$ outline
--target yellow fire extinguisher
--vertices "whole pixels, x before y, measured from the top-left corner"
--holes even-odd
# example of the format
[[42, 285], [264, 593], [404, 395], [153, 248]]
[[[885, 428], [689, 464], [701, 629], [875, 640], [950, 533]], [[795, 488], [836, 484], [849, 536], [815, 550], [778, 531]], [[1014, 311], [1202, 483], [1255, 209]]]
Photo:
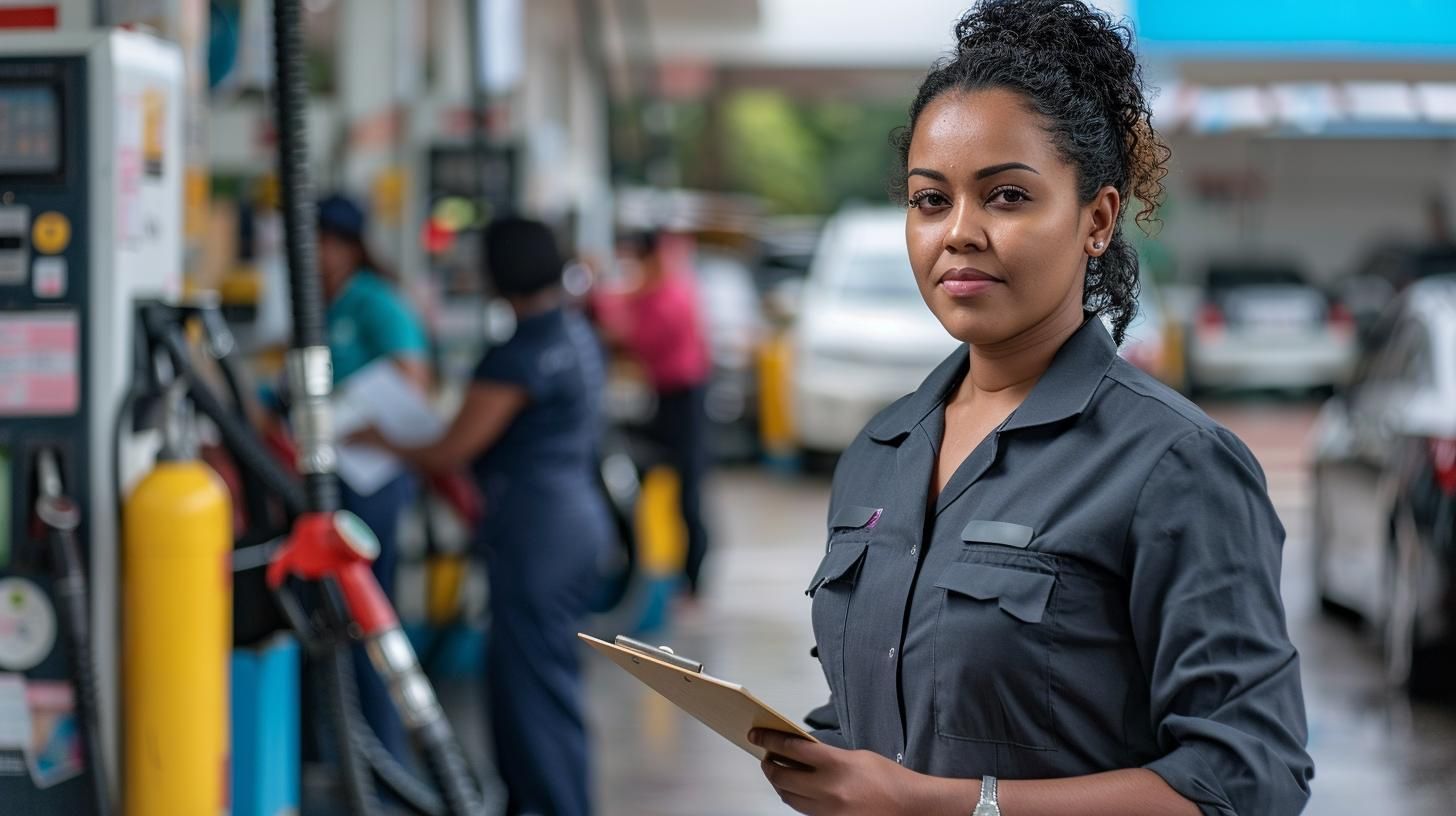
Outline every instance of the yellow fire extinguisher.
[[228, 493], [216, 474], [196, 458], [195, 444], [185, 438], [180, 386], [169, 391], [163, 448], [157, 463], [130, 494], [123, 509], [123, 767], [124, 814], [224, 814], [230, 809], [229, 706], [228, 674], [232, 635], [231, 509]]

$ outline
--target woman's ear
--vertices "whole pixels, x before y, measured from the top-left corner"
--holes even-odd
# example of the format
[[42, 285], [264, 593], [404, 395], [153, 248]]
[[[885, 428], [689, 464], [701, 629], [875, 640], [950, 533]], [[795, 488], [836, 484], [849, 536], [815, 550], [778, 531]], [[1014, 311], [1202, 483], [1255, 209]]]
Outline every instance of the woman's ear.
[[1090, 216], [1090, 228], [1085, 240], [1084, 252], [1091, 257], [1100, 257], [1108, 249], [1120, 215], [1121, 195], [1115, 187], [1108, 185], [1100, 189], [1092, 201], [1087, 204]]

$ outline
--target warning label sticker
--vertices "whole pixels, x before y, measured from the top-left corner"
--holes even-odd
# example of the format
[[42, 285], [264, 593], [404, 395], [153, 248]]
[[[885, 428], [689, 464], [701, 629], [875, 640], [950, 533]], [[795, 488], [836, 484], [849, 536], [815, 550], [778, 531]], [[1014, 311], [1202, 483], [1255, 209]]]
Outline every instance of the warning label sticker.
[[78, 316], [72, 310], [40, 313], [0, 313], [0, 416], [61, 416], [75, 413], [79, 407], [80, 391], [79, 355], [80, 335]]

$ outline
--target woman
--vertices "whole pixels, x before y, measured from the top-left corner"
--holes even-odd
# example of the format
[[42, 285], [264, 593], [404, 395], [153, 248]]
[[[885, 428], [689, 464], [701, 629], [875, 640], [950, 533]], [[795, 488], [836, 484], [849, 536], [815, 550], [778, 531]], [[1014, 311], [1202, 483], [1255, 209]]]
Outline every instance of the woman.
[[685, 595], [690, 604], [699, 599], [702, 582], [702, 567], [709, 551], [709, 534], [703, 511], [702, 490], [710, 464], [708, 425], [705, 401], [712, 365], [696, 288], [690, 272], [664, 255], [663, 236], [653, 230], [632, 235], [623, 246], [640, 268], [640, 277], [633, 288], [624, 292], [598, 292], [594, 305], [606, 333], [642, 363], [657, 398], [657, 408], [649, 430], [650, 437], [663, 451], [679, 479], [679, 504], [687, 535], [683, 574]]
[[908, 186], [907, 246], [922, 296], [950, 334], [966, 343], [916, 390], [874, 418], [842, 458], [832, 489], [828, 552], [810, 586], [817, 650], [831, 690], [831, 703], [810, 716], [823, 745], [768, 732], [752, 735], [774, 758], [763, 771], [786, 803], [807, 814], [1225, 814], [1293, 814], [1302, 810], [1312, 776], [1297, 656], [1287, 636], [1279, 586], [1282, 534], [1258, 464], [1244, 445], [1191, 404], [1118, 358], [1116, 347], [1136, 309], [1137, 260], [1119, 224], [1132, 195], [1147, 220], [1159, 198], [1167, 151], [1153, 132], [1129, 31], [1077, 0], [989, 0], [961, 18], [956, 52], [928, 74], [898, 143]]
[[499, 768], [509, 794], [508, 812], [577, 816], [590, 813], [590, 785], [577, 638], [597, 583], [599, 557], [611, 543], [611, 518], [595, 477], [595, 458], [600, 431], [604, 374], [601, 351], [584, 317], [566, 306], [561, 283], [564, 264], [548, 228], [539, 222], [510, 217], [491, 224], [485, 238], [486, 260], [495, 291], [510, 302], [518, 319], [515, 336], [483, 357], [462, 406], [443, 438], [428, 447], [401, 450], [369, 431], [365, 441], [388, 448], [423, 471], [446, 471], [470, 462], [486, 502], [480, 531], [486, 552], [490, 590], [491, 629], [487, 665], [489, 712]]
[[[346, 196], [331, 195], [318, 202], [318, 263], [327, 304], [326, 327], [336, 386], [369, 365], [386, 359], [422, 391], [429, 387], [428, 342], [420, 321], [384, 275], [383, 269], [373, 258], [365, 242], [366, 218], [362, 208]], [[345, 482], [340, 481], [341, 505], [370, 525], [381, 545], [372, 569], [386, 594], [393, 601], [398, 558], [398, 532], [401, 514], [416, 498], [418, 486], [413, 474], [403, 473], [372, 493], [360, 495]], [[360, 647], [354, 652], [361, 704], [365, 718], [391, 753], [403, 760], [407, 754], [407, 738], [387, 689], [374, 671], [365, 651]]]

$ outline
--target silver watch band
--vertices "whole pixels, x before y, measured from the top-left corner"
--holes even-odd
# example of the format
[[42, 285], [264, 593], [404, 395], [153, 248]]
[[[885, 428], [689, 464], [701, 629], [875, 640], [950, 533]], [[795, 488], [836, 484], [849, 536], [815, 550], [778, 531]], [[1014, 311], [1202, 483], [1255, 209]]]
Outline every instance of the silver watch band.
[[987, 775], [982, 777], [980, 797], [978, 804], [972, 816], [1000, 816], [1000, 812], [998, 800], [998, 782], [996, 777]]
[[998, 785], [998, 781], [996, 777], [987, 775], [982, 777], [982, 783], [980, 800], [980, 804], [999, 805], [997, 791]]

